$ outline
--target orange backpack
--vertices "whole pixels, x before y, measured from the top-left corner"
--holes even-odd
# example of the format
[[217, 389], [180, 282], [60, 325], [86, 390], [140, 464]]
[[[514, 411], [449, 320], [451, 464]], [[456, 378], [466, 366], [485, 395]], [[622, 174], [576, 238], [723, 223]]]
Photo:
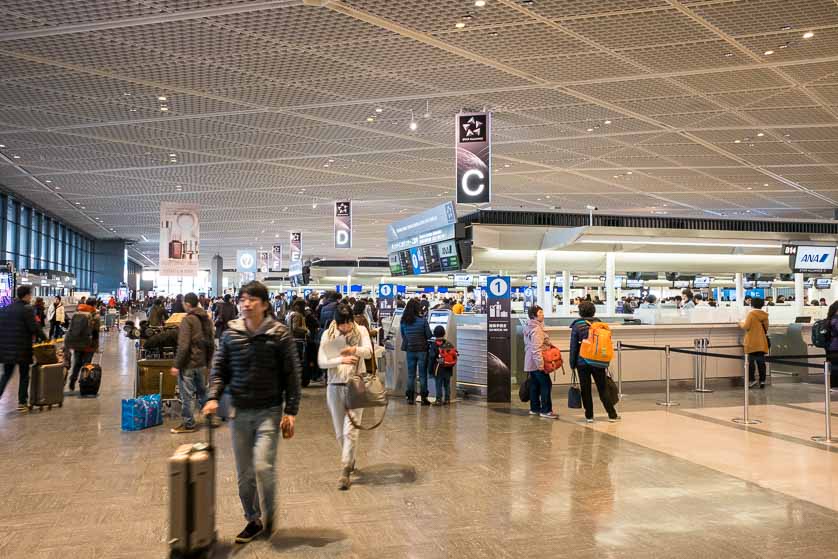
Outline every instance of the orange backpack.
[[588, 337], [581, 342], [579, 354], [579, 358], [587, 365], [598, 368], [607, 368], [613, 358], [614, 353], [612, 339], [612, 334], [609, 326], [603, 322], [586, 322], [589, 326]]
[[542, 356], [545, 373], [550, 373], [563, 367], [563, 360], [560, 349], [554, 346], [549, 346], [547, 349], [542, 351]]

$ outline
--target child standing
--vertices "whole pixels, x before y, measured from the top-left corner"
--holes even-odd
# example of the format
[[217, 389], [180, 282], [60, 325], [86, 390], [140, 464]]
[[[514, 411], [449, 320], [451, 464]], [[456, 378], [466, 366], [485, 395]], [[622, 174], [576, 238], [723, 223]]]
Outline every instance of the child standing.
[[438, 406], [450, 404], [450, 382], [454, 367], [457, 361], [458, 353], [454, 345], [449, 342], [445, 339], [446, 332], [443, 326], [437, 325], [433, 331], [434, 339], [431, 345], [432, 360], [434, 371], [436, 390], [436, 399], [434, 405]]

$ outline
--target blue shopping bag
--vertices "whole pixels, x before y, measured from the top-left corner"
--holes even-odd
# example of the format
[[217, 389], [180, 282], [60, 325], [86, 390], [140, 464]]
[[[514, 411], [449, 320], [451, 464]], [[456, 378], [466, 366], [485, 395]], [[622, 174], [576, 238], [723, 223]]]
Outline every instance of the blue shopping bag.
[[131, 399], [122, 399], [122, 430], [127, 431], [136, 431], [162, 424], [162, 415], [161, 398], [159, 394], [154, 394]]

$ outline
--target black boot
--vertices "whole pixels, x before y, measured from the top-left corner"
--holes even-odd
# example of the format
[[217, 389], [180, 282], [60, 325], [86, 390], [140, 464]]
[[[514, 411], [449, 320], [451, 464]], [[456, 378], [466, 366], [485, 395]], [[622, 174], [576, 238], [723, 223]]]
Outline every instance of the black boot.
[[406, 403], [409, 405], [414, 405], [415, 403], [415, 393], [411, 392], [407, 392], [406, 395]]
[[429, 406], [432, 404], [431, 403], [428, 399], [428, 394], [429, 393], [425, 392], [421, 394], [421, 405], [424, 406]]

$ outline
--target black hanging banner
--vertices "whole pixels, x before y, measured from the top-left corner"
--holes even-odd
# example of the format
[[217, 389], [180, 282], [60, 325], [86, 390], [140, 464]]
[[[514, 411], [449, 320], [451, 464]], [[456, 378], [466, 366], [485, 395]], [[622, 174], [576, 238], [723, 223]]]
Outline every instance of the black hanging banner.
[[290, 247], [291, 245], [290, 258], [291, 262], [302, 262], [302, 243], [301, 232], [290, 232]]
[[334, 236], [335, 242], [334, 244], [336, 249], [348, 249], [352, 248], [352, 226], [351, 201], [340, 201], [335, 202], [334, 221]]
[[490, 402], [511, 402], [511, 284], [509, 276], [489, 276], [487, 280], [487, 399]]
[[461, 204], [481, 204], [491, 202], [491, 113], [472, 113], [466, 114], [460, 113], [455, 117], [457, 126], [455, 138], [457, 184], [456, 189], [456, 203]]

